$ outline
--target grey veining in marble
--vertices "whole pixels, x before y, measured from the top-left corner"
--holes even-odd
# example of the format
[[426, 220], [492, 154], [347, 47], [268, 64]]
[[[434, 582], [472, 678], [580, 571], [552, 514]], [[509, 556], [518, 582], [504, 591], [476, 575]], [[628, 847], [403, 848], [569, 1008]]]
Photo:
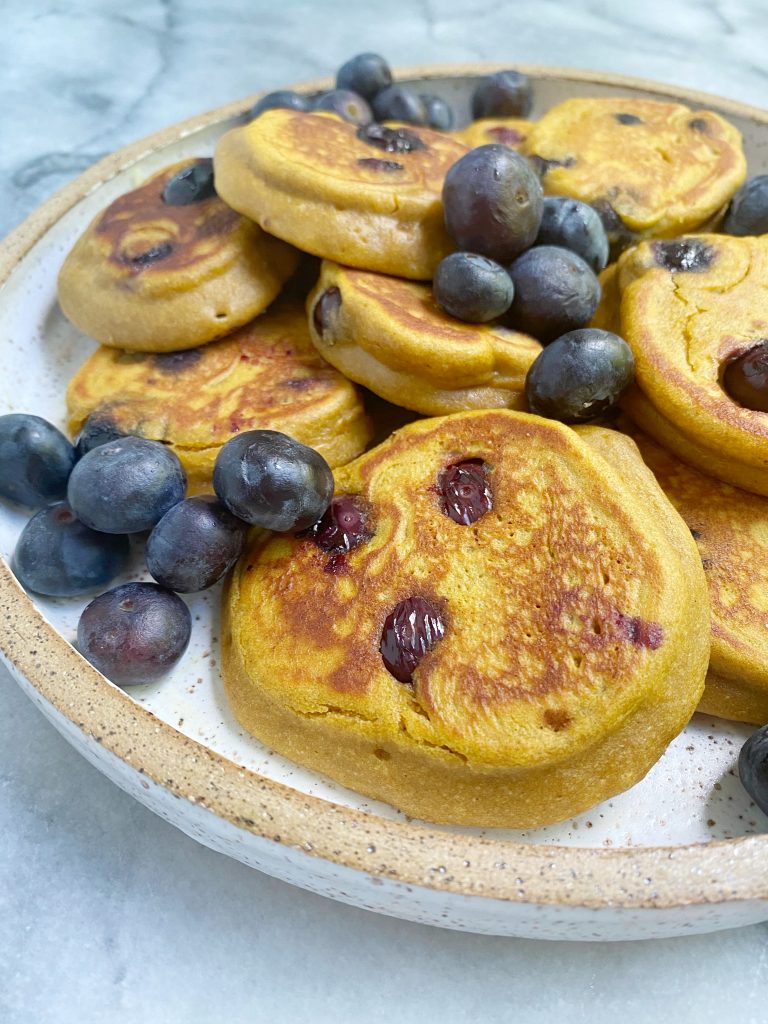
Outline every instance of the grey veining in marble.
[[[763, 1024], [768, 1017], [768, 925], [721, 934], [638, 944], [544, 944], [441, 932], [367, 914], [288, 887], [198, 846], [116, 789], [67, 746], [0, 670], [0, 1024], [86, 1024], [130, 1020], [148, 1024], [325, 1021], [475, 1021], [538, 1024], [565, 1017], [570, 1023], [661, 1020]], [[359, 49], [379, 49], [395, 64], [476, 60], [563, 64], [648, 76], [768, 106], [768, 0], [647, 2], [630, 5], [607, 0], [445, 0], [370, 0], [364, 3], [257, 0], [62, 0], [2, 4], [0, 45], [0, 235], [14, 226], [42, 200], [106, 152], [181, 118], [259, 90], [327, 73]]]

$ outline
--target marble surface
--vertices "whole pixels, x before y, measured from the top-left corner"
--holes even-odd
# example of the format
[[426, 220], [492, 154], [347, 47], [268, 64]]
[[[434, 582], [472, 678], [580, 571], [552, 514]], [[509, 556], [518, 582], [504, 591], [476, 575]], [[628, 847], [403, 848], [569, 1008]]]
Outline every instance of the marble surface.
[[[298, 891], [202, 848], [117, 790], [67, 746], [0, 670], [0, 1020], [5, 1024], [85, 1024], [136, 1019], [146, 1024], [200, 1022], [367, 1021], [476, 1020], [537, 1024], [566, 1014], [571, 1024], [662, 1019], [690, 1022], [737, 1020], [744, 1024], [765, 1022], [768, 987], [768, 924], [713, 935], [642, 943], [541, 943], [450, 933], [381, 918]], [[768, 107], [768, 77], [764, 60], [768, 6], [766, 0], [647, 2], [640, 5], [558, 0], [374, 0], [356, 5], [333, 2], [241, 0], [135, 0], [129, 5], [110, 0], [36, 0], [25, 5], [4, 4], [0, 46], [0, 234], [9, 230], [46, 197], [103, 154], [171, 122], [252, 92], [327, 73], [353, 52], [375, 48], [397, 64], [474, 60], [560, 64], [635, 74], [698, 88]]]

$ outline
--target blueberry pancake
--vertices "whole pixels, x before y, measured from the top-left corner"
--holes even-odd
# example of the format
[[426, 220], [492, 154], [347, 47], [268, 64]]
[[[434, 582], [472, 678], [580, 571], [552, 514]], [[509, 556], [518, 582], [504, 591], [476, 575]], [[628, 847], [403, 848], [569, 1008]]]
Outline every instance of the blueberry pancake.
[[447, 315], [436, 305], [429, 285], [354, 269], [324, 260], [318, 282], [307, 301], [311, 338], [323, 357], [345, 375], [390, 402], [430, 416], [476, 408], [503, 407], [525, 409], [524, 384], [527, 370], [541, 350], [541, 344], [528, 336], [500, 326], [465, 323]]
[[454, 248], [444, 226], [441, 198], [442, 182], [449, 167], [466, 152], [466, 147], [451, 135], [411, 125], [358, 127], [331, 114], [278, 109], [267, 111], [249, 124], [228, 131], [219, 142], [214, 156], [217, 188], [225, 201], [272, 233], [307, 252], [355, 267], [417, 279], [430, 279], [438, 262]]
[[489, 410], [416, 421], [335, 474], [336, 498], [317, 526], [297, 536], [275, 535], [251, 544], [230, 581], [224, 608], [223, 677], [237, 720], [269, 747], [370, 797], [384, 799], [411, 815], [435, 821], [490, 826], [531, 827], [567, 818], [637, 782], [686, 723], [700, 698], [709, 652], [709, 619], [704, 572], [690, 532], [658, 487], [629, 438], [600, 428], [570, 429], [556, 422], [509, 410]]
[[534, 122], [521, 118], [513, 118], [489, 117], [479, 119], [472, 122], [464, 128], [454, 134], [471, 149], [476, 147], [488, 144], [503, 144], [517, 150], [523, 147]]
[[594, 204], [602, 215], [615, 250], [645, 237], [671, 237], [707, 226], [716, 219], [746, 177], [746, 163], [739, 131], [716, 113], [704, 110], [693, 111], [683, 105], [646, 98], [573, 98], [555, 106], [533, 125], [522, 148], [539, 166], [545, 190], [551, 194], [566, 195]]
[[321, 359], [309, 340], [303, 304], [280, 301], [277, 307], [227, 337], [198, 348], [164, 354], [128, 353], [101, 346], [83, 365], [69, 384], [67, 395], [70, 431], [76, 436], [89, 416], [89, 424], [168, 443], [187, 471], [190, 493], [210, 492], [213, 465], [221, 446], [234, 434], [259, 427], [279, 430], [317, 449], [333, 467], [344, 464], [361, 453], [372, 435], [357, 388]]
[[164, 352], [185, 349], [209, 342], [252, 320], [268, 307], [297, 266], [299, 253], [229, 208], [214, 192], [211, 160], [183, 161], [163, 169], [138, 188], [119, 197], [91, 223], [64, 260], [58, 279], [59, 303], [69, 320], [91, 337], [104, 344], [131, 351]]

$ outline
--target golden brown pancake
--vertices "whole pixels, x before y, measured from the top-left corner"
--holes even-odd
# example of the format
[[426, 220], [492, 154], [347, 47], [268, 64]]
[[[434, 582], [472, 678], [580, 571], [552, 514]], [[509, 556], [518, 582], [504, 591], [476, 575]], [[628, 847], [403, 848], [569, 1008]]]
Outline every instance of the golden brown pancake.
[[[627, 437], [594, 427], [576, 432], [555, 422], [502, 409], [416, 421], [335, 474], [337, 497], [351, 501], [358, 543], [334, 547], [328, 516], [312, 536], [273, 536], [251, 544], [232, 577], [224, 605], [223, 672], [226, 691], [240, 723], [273, 749], [367, 796], [388, 801], [409, 814], [435, 821], [490, 826], [533, 827], [570, 816], [638, 782], [688, 720], [701, 694], [709, 651], [709, 616], [704, 575], [695, 542]], [[445, 484], [462, 466], [482, 475], [490, 494], [469, 526], [446, 513], [468, 493], [460, 479], [449, 501]], [[423, 655], [409, 674], [388, 670], [382, 651], [391, 655], [393, 615], [406, 638], [418, 629]], [[417, 626], [429, 620], [431, 640]]]
[[431, 416], [475, 408], [504, 407], [526, 409], [524, 387], [526, 372], [542, 348], [539, 343], [527, 336], [498, 325], [467, 324], [446, 314], [435, 304], [431, 286], [379, 274], [362, 271], [323, 261], [320, 278], [307, 303], [311, 338], [323, 356], [346, 376], [393, 403]]
[[231, 206], [260, 224], [264, 229], [310, 253], [351, 266], [418, 279], [430, 279], [437, 264], [454, 248], [444, 226], [441, 196], [444, 177], [449, 167], [467, 151], [463, 144], [451, 135], [411, 125], [359, 128], [328, 113], [307, 113], [283, 109], [266, 111], [248, 125], [228, 131], [219, 142], [214, 156], [218, 192]]
[[281, 241], [270, 236], [230, 208], [217, 196], [184, 205], [172, 205], [163, 201], [163, 188], [176, 173], [197, 161], [184, 160], [164, 169], [138, 188], [118, 198], [91, 223], [65, 259], [58, 278], [59, 301], [66, 316], [84, 332], [104, 344], [127, 350], [159, 352], [187, 349], [215, 339], [250, 321], [268, 307], [297, 266], [299, 253]]
[[522, 148], [530, 132], [533, 122], [519, 118], [482, 118], [472, 122], [464, 128], [454, 134], [471, 149], [488, 144], [502, 144], [517, 150]]
[[648, 99], [620, 97], [614, 98], [574, 98], [554, 106], [532, 128], [522, 148], [541, 168], [546, 193], [570, 196], [596, 205], [607, 220], [616, 219], [614, 241], [648, 237], [671, 237], [703, 227], [720, 213], [746, 177], [746, 163], [739, 131], [716, 113], [704, 110], [692, 111], [684, 105]]
[[221, 446], [236, 433], [257, 428], [279, 430], [318, 450], [333, 468], [362, 453], [372, 434], [358, 389], [320, 358], [309, 339], [302, 303], [281, 301], [279, 306], [225, 338], [200, 348], [166, 354], [125, 353], [102, 346], [85, 362], [67, 387], [69, 427], [74, 437], [89, 415], [122, 431], [167, 443], [177, 453], [188, 475], [190, 493], [210, 491], [213, 466]]

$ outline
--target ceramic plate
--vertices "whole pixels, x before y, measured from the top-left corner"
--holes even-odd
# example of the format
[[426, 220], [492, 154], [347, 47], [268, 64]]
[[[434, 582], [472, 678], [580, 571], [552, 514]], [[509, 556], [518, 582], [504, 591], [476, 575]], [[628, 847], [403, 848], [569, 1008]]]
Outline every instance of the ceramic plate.
[[[194, 621], [193, 641], [181, 663], [161, 684], [120, 691], [83, 660], [71, 645], [84, 601], [29, 599], [6, 567], [26, 515], [4, 504], [0, 509], [0, 603], [6, 626], [0, 644], [12, 675], [59, 731], [114, 782], [198, 841], [261, 870], [321, 894], [389, 915], [476, 932], [546, 938], [607, 939], [651, 937], [713, 930], [768, 919], [768, 822], [740, 787], [735, 768], [738, 751], [751, 728], [697, 715], [640, 785], [558, 826], [528, 831], [441, 828], [408, 819], [390, 806], [367, 800], [281, 758], [240, 730], [226, 703], [219, 674], [219, 589], [189, 598]], [[0, 252], [0, 349], [4, 371], [0, 379], [0, 412], [30, 411], [65, 426], [65, 384], [95, 345], [65, 321], [56, 302], [56, 275], [64, 255], [97, 211], [164, 165], [185, 157], [211, 154], [216, 139], [253, 103], [253, 97], [170, 128], [106, 158], [51, 199], [6, 240]], [[768, 171], [768, 113], [707, 96], [630, 79], [554, 69], [527, 68], [535, 80], [535, 117], [559, 100], [576, 95], [650, 95], [715, 108], [731, 119], [744, 134], [751, 174]], [[491, 68], [462, 66], [406, 70], [399, 79], [430, 78], [426, 90], [446, 97], [461, 120], [468, 120], [468, 101], [479, 75]], [[127, 579], [148, 579], [138, 547]]]

